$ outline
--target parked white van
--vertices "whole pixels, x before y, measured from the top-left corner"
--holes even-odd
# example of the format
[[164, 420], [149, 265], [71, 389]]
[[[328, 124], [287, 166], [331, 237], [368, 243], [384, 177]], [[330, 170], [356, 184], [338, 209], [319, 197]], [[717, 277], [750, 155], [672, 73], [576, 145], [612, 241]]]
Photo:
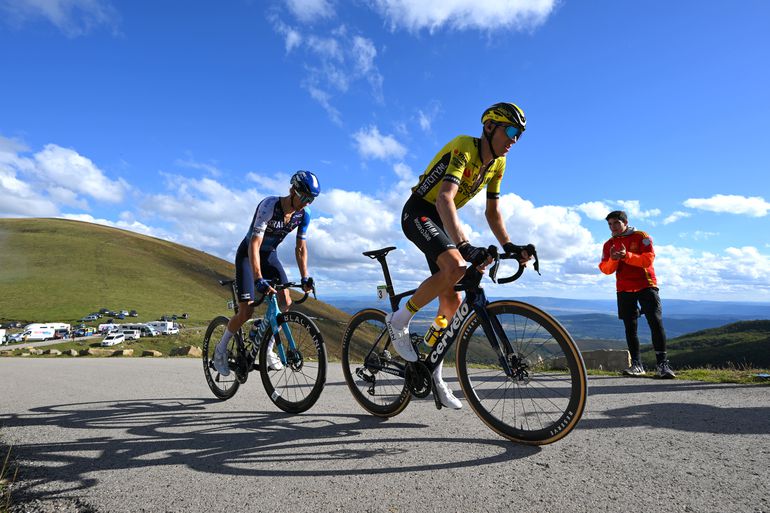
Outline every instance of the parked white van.
[[136, 329], [130, 329], [123, 327], [122, 332], [125, 338], [125, 340], [138, 340], [141, 336], [141, 331]]
[[116, 332], [108, 334], [102, 341], [101, 344], [103, 347], [115, 345], [121, 343], [125, 341], [125, 337], [123, 333]]
[[106, 323], [104, 324], [99, 324], [97, 330], [102, 333], [110, 333], [114, 331], [117, 331], [121, 329], [121, 326], [117, 324], [111, 323]]
[[179, 328], [177, 323], [172, 321], [153, 321], [146, 324], [155, 329], [159, 333], [163, 335], [174, 335], [179, 333]]

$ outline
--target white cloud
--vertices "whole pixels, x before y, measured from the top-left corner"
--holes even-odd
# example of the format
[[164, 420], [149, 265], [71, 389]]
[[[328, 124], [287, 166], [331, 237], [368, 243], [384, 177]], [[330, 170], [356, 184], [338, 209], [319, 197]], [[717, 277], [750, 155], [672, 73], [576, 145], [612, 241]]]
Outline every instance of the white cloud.
[[21, 142], [0, 136], [0, 195], [4, 200], [0, 206], [0, 215], [43, 216], [57, 216], [62, 206], [88, 210], [89, 206], [86, 197], [93, 198], [100, 201], [120, 202], [128, 189], [128, 184], [122, 179], [112, 180], [89, 159], [72, 150], [53, 144], [48, 144], [40, 151], [28, 157], [29, 149]]
[[309, 28], [298, 29], [286, 24], [274, 10], [267, 16], [276, 32], [283, 37], [287, 53], [295, 53], [294, 59], [304, 70], [305, 74], [300, 84], [322, 107], [336, 124], [342, 124], [340, 112], [334, 104], [335, 95], [347, 93], [352, 84], [362, 80], [368, 83], [373, 99], [379, 103], [383, 102], [383, 78], [376, 64], [378, 53], [376, 46], [372, 40], [361, 35], [351, 33], [345, 25], [340, 25], [324, 34], [311, 32]]
[[589, 202], [578, 205], [576, 208], [590, 219], [598, 221], [600, 220], [604, 220], [609, 212], [613, 210], [611, 207], [607, 206], [604, 202], [598, 201], [592, 201], [594, 202]]
[[690, 213], [681, 211], [675, 211], [664, 219], [663, 222], [664, 225], [667, 225], [677, 221], [680, 219], [690, 217], [691, 215]]
[[[712, 252], [697, 252], [688, 248], [669, 246], [656, 247], [655, 267], [661, 289], [670, 297], [701, 298], [717, 298], [725, 300], [736, 297], [757, 300], [770, 298], [770, 255], [762, 254], [756, 247], [726, 248], [721, 254]], [[692, 269], [698, 269], [698, 280], [693, 280]]]
[[335, 13], [331, 2], [327, 0], [286, 0], [286, 5], [294, 16], [302, 23], [309, 23], [320, 19], [324, 19], [333, 17]]
[[0, 16], [10, 23], [19, 25], [42, 18], [51, 23], [69, 37], [76, 37], [81, 36], [100, 26], [106, 26], [115, 31], [117, 26], [118, 18], [117, 12], [109, 2], [102, 0], [0, 0], [0, 13], [4, 12], [8, 16]]
[[371, 126], [360, 130], [353, 135], [359, 154], [365, 158], [372, 158], [384, 160], [393, 159], [402, 159], [406, 154], [406, 148], [401, 144], [391, 135], [385, 135], [381, 134], [376, 126]]
[[684, 206], [697, 209], [721, 213], [729, 213], [743, 215], [747, 215], [753, 217], [765, 217], [770, 209], [770, 204], [761, 197], [757, 196], [752, 197], [748, 197], [737, 195], [726, 195], [718, 194], [708, 198], [695, 198], [689, 199], [684, 202]]
[[660, 209], [656, 209], [642, 210], [638, 200], [618, 200], [617, 202], [621, 207], [621, 208], [627, 212], [629, 219], [629, 223], [633, 224], [632, 219], [646, 219], [659, 216], [661, 212]]
[[719, 232], [712, 232], [696, 230], [692, 232], [684, 232], [679, 234], [679, 237], [683, 239], [689, 239], [699, 241], [707, 240], [719, 235]]
[[89, 196], [99, 200], [108, 201], [121, 201], [128, 187], [126, 182], [121, 179], [111, 180], [90, 160], [71, 149], [63, 148], [54, 144], [49, 144], [34, 156], [37, 165], [33, 171], [46, 186], [57, 185], [64, 187], [80, 194]]
[[530, 30], [542, 24], [555, 8], [556, 0], [422, 0], [418, 2], [410, 0], [371, 0], [371, 4], [390, 24], [393, 28], [403, 28], [412, 32], [426, 29], [431, 32], [443, 28], [462, 30], [479, 30], [485, 32], [500, 30]]

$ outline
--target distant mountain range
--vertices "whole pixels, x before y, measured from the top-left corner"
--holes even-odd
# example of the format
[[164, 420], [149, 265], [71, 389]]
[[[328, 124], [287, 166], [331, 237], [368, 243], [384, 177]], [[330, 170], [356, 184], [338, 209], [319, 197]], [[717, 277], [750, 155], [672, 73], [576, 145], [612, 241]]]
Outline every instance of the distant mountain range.
[[[617, 318], [615, 299], [599, 300], [568, 299], [548, 297], [522, 297], [514, 299], [532, 304], [546, 311], [558, 319], [579, 343], [582, 347], [598, 348], [625, 347], [625, 336], [622, 322]], [[664, 324], [668, 338], [674, 338], [682, 335], [739, 321], [759, 319], [770, 319], [770, 303], [732, 302], [701, 301], [670, 299], [663, 298]], [[387, 302], [362, 297], [360, 298], [330, 298], [326, 301], [339, 309], [351, 314], [364, 307], [374, 307], [387, 310]], [[431, 314], [421, 314], [416, 321], [421, 324], [427, 324], [437, 305], [432, 305], [422, 310]], [[643, 342], [650, 342], [649, 329], [642, 318], [638, 335]]]

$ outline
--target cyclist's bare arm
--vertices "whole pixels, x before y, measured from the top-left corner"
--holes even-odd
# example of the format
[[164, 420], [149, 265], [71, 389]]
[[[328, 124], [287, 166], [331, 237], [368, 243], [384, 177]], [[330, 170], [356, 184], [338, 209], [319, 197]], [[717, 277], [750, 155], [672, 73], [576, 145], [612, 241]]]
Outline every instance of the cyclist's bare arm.
[[443, 181], [436, 198], [435, 205], [441, 219], [445, 232], [456, 245], [460, 242], [468, 239], [462, 229], [454, 202], [454, 198], [459, 188], [457, 184], [452, 183], [448, 181]]
[[501, 247], [506, 243], [511, 241], [506, 229], [502, 215], [499, 209], [499, 199], [487, 199], [486, 205], [485, 216], [489, 226], [499, 243]]
[[304, 278], [308, 276], [307, 259], [307, 247], [306, 240], [302, 239], [298, 237], [296, 242], [295, 251], [295, 255], [298, 267], [299, 272], [301, 277]]

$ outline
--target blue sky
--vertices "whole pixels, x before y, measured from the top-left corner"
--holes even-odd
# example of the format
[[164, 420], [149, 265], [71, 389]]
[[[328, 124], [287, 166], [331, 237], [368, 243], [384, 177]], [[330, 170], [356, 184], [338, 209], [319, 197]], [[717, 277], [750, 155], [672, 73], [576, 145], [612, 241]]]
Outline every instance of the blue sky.
[[[492, 285], [493, 294], [599, 298], [613, 297], [615, 280], [598, 272], [601, 246], [610, 235], [603, 217], [612, 209], [627, 209], [633, 225], [653, 235], [661, 293], [664, 298], [770, 301], [770, 45], [770, 3], [763, 1], [716, 2], [523, 0], [367, 0], [205, 1], [0, 0], [0, 217], [62, 217], [105, 224], [169, 239], [231, 260], [261, 197], [287, 193], [289, 176], [299, 168], [317, 173], [324, 191], [312, 208], [314, 218], [309, 232], [310, 268], [325, 295], [373, 294], [381, 271], [360, 252], [388, 245], [399, 246], [390, 259], [399, 288], [414, 286], [428, 274], [423, 257], [402, 235], [397, 217], [410, 189], [436, 152], [456, 134], [480, 135], [480, 113], [493, 102], [513, 101], [526, 111], [529, 129], [509, 154], [501, 204], [514, 242], [538, 244], [543, 276], [530, 273], [507, 290]], [[473, 244], [494, 243], [483, 217], [483, 193], [459, 212]], [[290, 277], [297, 277], [289, 239], [280, 249]]]

